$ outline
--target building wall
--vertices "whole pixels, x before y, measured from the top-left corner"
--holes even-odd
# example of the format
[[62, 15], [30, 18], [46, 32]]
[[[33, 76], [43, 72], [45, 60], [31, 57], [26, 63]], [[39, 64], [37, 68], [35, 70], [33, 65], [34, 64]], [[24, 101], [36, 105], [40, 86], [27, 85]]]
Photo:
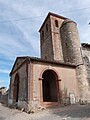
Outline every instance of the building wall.
[[26, 108], [27, 104], [27, 102], [28, 94], [27, 96], [28, 90], [27, 76], [27, 67], [26, 63], [24, 64], [17, 70], [11, 75], [11, 80], [10, 91], [9, 100], [9, 104], [10, 104], [14, 105], [15, 101], [14, 103], [14, 83], [16, 74], [20, 75], [19, 76], [19, 90], [18, 103], [19, 106], [22, 107]]
[[0, 103], [4, 104], [6, 107], [8, 104], [8, 93], [3, 94], [1, 96]]
[[[5, 87], [1, 87], [0, 90], [0, 103], [5, 104], [6, 103], [7, 103], [8, 99], [7, 101], [7, 97], [8, 95]], [[6, 105], [7, 105], [7, 104], [6, 104]]]
[[2, 95], [6, 93], [6, 89], [7, 88], [3, 87], [1, 89], [0, 87], [0, 92]]
[[14, 66], [14, 70], [16, 70], [21, 63], [22, 65], [22, 62], [26, 59], [22, 57], [19, 57], [19, 60], [17, 57], [16, 62]]
[[[50, 17], [51, 21], [51, 30], [52, 36], [53, 50], [54, 56], [54, 60], [56, 60], [61, 61], [59, 60], [63, 61], [63, 57], [62, 48], [61, 41], [60, 28], [62, 24], [62, 22], [65, 20], [60, 18], [53, 16]], [[58, 25], [57, 27], [55, 23], [56, 19], [58, 23]]]
[[[33, 75], [31, 80], [33, 83], [33, 89], [32, 94], [33, 98], [31, 102], [32, 106], [35, 107], [39, 106], [41, 104], [43, 105], [44, 104], [43, 100], [42, 91], [42, 78], [41, 78], [44, 71], [47, 70], [54, 70], [58, 76], [58, 81], [60, 93], [63, 97], [63, 94], [66, 94], [63, 92], [67, 92], [67, 96], [65, 97], [69, 97], [70, 92], [71, 93], [74, 93], [77, 100], [78, 98], [79, 100], [78, 86], [78, 82], [76, 78], [76, 72], [75, 68], [71, 67], [61, 66], [59, 65], [47, 64], [40, 62], [41, 63], [36, 62], [34, 63], [32, 63], [33, 71]], [[59, 98], [60, 100], [63, 98]]]
[[88, 87], [89, 87], [88, 84], [87, 77], [87, 73], [86, 68], [84, 64], [83, 64], [79, 66], [77, 66], [76, 71], [77, 75], [76, 73], [77, 76], [79, 89], [80, 97], [80, 99], [84, 100], [88, 100], [86, 101], [90, 100], [90, 93]]
[[85, 68], [87, 72], [87, 74], [88, 86], [89, 92], [90, 90], [90, 46], [86, 47], [88, 46], [82, 46], [82, 51], [83, 63], [84, 61]]
[[[42, 59], [53, 60], [53, 54], [54, 56], [53, 51], [53, 47], [52, 43], [53, 45], [52, 41], [51, 30], [51, 23], [50, 18], [48, 18], [44, 26], [43, 27], [41, 32], [40, 33], [40, 43], [41, 53], [41, 57]], [[47, 29], [46, 27], [47, 25]]]

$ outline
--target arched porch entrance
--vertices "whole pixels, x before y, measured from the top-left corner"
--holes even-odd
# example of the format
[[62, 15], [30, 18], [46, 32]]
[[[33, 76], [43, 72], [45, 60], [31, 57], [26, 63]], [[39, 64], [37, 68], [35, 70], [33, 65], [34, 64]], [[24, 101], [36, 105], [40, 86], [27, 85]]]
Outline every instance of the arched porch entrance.
[[43, 80], [42, 81], [42, 88], [43, 98], [43, 102], [58, 102], [58, 77], [56, 73], [52, 70], [45, 70], [42, 75]]
[[18, 102], [19, 94], [19, 76], [20, 75], [16, 74], [14, 82], [14, 89], [13, 94], [14, 102]]

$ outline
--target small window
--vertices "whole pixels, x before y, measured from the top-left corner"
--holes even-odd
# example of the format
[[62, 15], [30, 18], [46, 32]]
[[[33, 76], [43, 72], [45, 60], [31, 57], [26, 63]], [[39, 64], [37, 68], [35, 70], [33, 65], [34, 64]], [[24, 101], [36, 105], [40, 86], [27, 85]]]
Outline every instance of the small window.
[[55, 20], [55, 26], [58, 27], [58, 22], [59, 21]]
[[46, 31], [48, 31], [48, 24], [46, 24]]

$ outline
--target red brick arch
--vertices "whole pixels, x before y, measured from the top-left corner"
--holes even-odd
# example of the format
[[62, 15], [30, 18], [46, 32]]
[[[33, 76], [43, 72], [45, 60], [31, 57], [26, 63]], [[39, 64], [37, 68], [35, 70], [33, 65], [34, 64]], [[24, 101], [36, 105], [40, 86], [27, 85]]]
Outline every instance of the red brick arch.
[[58, 81], [61, 81], [59, 74], [56, 69], [49, 67], [47, 67], [45, 68], [41, 71], [39, 79], [40, 81], [40, 100], [42, 105], [44, 101], [43, 92], [43, 84], [42, 84], [44, 79], [43, 76], [44, 72], [49, 71], [49, 70], [53, 72], [53, 73], [56, 77], [56, 88], [57, 94], [56, 92], [57, 96], [57, 99], [58, 103], [59, 103], [61, 95], [60, 94], [60, 82]]
[[47, 70], [50, 70], [54, 72], [57, 76], [58, 80], [61, 80], [60, 77], [59, 73], [53, 68], [45, 67], [47, 68], [45, 68], [41, 71], [39, 79], [43, 79], [42, 78], [43, 73]]

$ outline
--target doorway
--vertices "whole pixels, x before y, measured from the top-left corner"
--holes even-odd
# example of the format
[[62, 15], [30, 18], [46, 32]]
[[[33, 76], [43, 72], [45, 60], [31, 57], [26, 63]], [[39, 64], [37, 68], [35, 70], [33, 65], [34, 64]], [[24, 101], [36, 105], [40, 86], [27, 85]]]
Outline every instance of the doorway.
[[57, 102], [58, 100], [58, 96], [57, 98], [58, 91], [57, 78], [57, 74], [52, 70], [48, 70], [44, 71], [44, 72], [42, 76], [43, 80], [42, 80], [43, 94], [43, 101], [46, 102]]
[[14, 96], [14, 101], [17, 102], [18, 102], [19, 94], [19, 76], [20, 75], [16, 74], [14, 82], [14, 92], [13, 90], [14, 94], [13, 93]]

